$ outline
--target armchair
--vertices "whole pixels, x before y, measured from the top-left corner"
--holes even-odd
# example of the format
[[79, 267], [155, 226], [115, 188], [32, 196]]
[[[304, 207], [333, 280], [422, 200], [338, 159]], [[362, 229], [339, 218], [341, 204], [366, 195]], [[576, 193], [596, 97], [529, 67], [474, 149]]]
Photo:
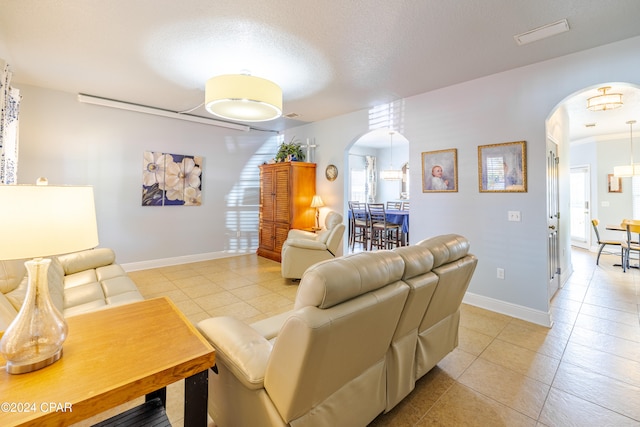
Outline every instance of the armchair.
[[342, 216], [336, 212], [332, 211], [327, 214], [325, 221], [325, 229], [317, 233], [294, 229], [290, 230], [287, 239], [283, 244], [281, 255], [281, 268], [282, 278], [300, 279], [308, 267], [318, 262], [334, 258], [338, 250], [343, 238], [345, 227]]

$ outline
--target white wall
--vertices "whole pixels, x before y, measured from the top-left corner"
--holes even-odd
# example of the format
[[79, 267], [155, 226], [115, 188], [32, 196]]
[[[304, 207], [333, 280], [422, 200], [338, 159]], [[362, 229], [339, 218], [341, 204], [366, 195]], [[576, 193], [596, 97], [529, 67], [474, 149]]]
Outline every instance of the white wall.
[[[562, 101], [574, 93], [610, 81], [637, 83], [640, 79], [640, 37], [475, 80], [405, 99], [404, 134], [410, 143], [411, 181], [411, 215], [410, 224], [412, 241], [443, 233], [458, 233], [470, 238], [473, 251], [480, 260], [467, 295], [470, 302], [543, 324], [550, 323], [549, 298], [547, 294], [546, 150], [546, 121]], [[523, 140], [527, 143], [528, 192], [524, 193], [492, 194], [478, 192], [477, 146]], [[362, 111], [291, 130], [292, 134], [313, 137], [322, 148], [318, 157], [319, 169], [323, 170], [329, 158], [333, 162], [340, 157], [346, 162], [344, 151], [368, 129], [367, 112]], [[458, 193], [422, 193], [420, 160], [422, 151], [458, 148]], [[564, 217], [568, 218], [568, 194], [569, 148], [566, 141], [560, 141], [561, 209], [565, 209]], [[562, 272], [571, 271], [568, 222], [560, 221], [564, 231], [562, 238]], [[522, 222], [507, 222], [508, 210], [521, 211]], [[497, 267], [505, 268], [505, 280], [496, 279]], [[345, 201], [336, 195], [335, 204], [344, 206]]]
[[[621, 165], [629, 163], [629, 136], [620, 135], [604, 139], [591, 139], [575, 145], [571, 150], [571, 166], [577, 166], [590, 165], [591, 177], [592, 201], [591, 217], [600, 220], [600, 234], [603, 239], [619, 240], [624, 237], [617, 231], [609, 231], [604, 228], [608, 224], [619, 224], [622, 219], [633, 217], [632, 205], [631, 178], [622, 178], [622, 193], [608, 193], [607, 175], [613, 173], [614, 166]], [[634, 158], [640, 158], [640, 147], [634, 147]], [[592, 247], [596, 245], [596, 235], [592, 232]]]
[[[255, 252], [257, 241], [259, 164], [274, 156], [277, 146], [275, 134], [268, 132], [246, 132], [79, 103], [75, 95], [29, 86], [19, 86], [23, 97], [20, 114], [20, 152], [18, 174], [18, 183], [34, 183], [37, 177], [46, 176], [51, 184], [77, 184], [94, 186], [100, 242], [100, 246], [114, 248], [120, 263], [132, 263], [169, 258], [216, 253]], [[204, 156], [202, 207], [169, 206], [165, 207], [141, 207], [142, 164], [144, 150]]]
[[[549, 323], [549, 304], [547, 291], [545, 122], [563, 99], [586, 87], [597, 87], [598, 83], [614, 81], [640, 84], [640, 37], [471, 81], [406, 99], [403, 134], [409, 141], [411, 170], [411, 241], [443, 233], [458, 233], [468, 237], [479, 262], [466, 298], [470, 302], [540, 323]], [[257, 184], [257, 165], [275, 154], [276, 142], [270, 134], [255, 132], [247, 133], [76, 103], [75, 95], [19, 85], [24, 97], [21, 115], [20, 182], [32, 182], [38, 176], [47, 175], [52, 183], [95, 184], [101, 245], [115, 248], [120, 262], [136, 262], [235, 249], [237, 229], [229, 225], [229, 218], [257, 218], [256, 196], [241, 203], [235, 201], [234, 188], [245, 183], [250, 187]], [[336, 209], [346, 212], [345, 166], [349, 147], [369, 130], [367, 109], [289, 130], [284, 140], [314, 138], [317, 144], [316, 159], [318, 166], [317, 190], [327, 206], [321, 210]], [[203, 155], [205, 159], [203, 207], [196, 208], [153, 208], [140, 206], [142, 152], [147, 150]], [[527, 140], [528, 193], [496, 194], [478, 192], [477, 145]], [[421, 152], [458, 148], [458, 193], [421, 193]], [[338, 165], [339, 177], [332, 183], [323, 177], [327, 164]], [[522, 212], [521, 223], [506, 221], [508, 209]], [[567, 180], [569, 157], [561, 155], [561, 168]], [[505, 268], [505, 280], [496, 279], [496, 267]], [[255, 235], [256, 230], [241, 230], [241, 234]], [[561, 206], [568, 206], [568, 200], [561, 200]]]

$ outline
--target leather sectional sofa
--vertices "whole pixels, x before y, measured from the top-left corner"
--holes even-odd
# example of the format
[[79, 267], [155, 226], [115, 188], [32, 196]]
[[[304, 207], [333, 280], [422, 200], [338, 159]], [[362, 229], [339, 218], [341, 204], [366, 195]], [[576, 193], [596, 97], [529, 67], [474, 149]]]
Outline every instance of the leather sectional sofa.
[[[130, 279], [120, 265], [116, 264], [114, 252], [106, 247], [52, 257], [48, 273], [48, 279], [51, 298], [54, 304], [65, 317], [131, 302], [144, 300], [134, 282]], [[0, 261], [0, 331], [4, 331], [17, 314], [25, 298], [28, 280], [23, 260], [14, 260], [10, 261]]]
[[216, 348], [216, 365], [209, 375], [209, 413], [219, 427], [248, 426], [365, 426], [381, 413], [389, 411], [414, 389], [415, 382], [457, 346], [461, 302], [477, 264], [477, 258], [469, 252], [469, 242], [462, 236], [451, 234], [424, 240], [415, 245], [389, 250], [360, 253], [317, 263], [306, 270], [300, 282], [293, 310], [249, 325], [232, 317], [217, 317], [204, 320], [197, 327]]

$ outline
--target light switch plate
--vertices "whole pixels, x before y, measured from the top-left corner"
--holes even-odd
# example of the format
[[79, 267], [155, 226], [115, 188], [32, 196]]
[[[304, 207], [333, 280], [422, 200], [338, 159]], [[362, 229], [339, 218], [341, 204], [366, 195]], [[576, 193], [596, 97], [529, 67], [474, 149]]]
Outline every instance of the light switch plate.
[[521, 221], [521, 218], [520, 211], [508, 211], [508, 221], [512, 221], [519, 222]]

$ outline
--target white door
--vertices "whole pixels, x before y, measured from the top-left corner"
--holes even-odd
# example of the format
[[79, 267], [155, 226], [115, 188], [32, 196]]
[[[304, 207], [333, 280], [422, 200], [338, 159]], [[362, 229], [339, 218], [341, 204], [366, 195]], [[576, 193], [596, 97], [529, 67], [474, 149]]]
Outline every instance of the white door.
[[571, 245], [586, 249], [590, 249], [591, 232], [590, 189], [590, 166], [584, 166], [572, 167], [570, 173], [570, 216], [571, 238]]
[[559, 178], [558, 167], [559, 159], [557, 156], [557, 144], [547, 138], [547, 212], [548, 234], [548, 295], [550, 300], [559, 288], [560, 280], [560, 264], [559, 213]]

